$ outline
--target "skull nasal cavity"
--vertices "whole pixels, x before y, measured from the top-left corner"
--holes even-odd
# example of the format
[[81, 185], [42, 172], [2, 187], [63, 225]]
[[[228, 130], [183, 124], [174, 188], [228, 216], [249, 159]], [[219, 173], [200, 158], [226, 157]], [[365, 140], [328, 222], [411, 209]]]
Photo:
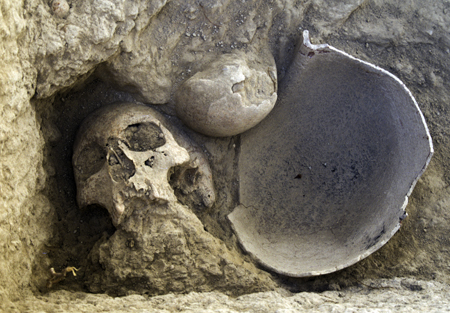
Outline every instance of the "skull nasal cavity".
[[134, 151], [145, 151], [155, 149], [159, 147], [164, 145], [166, 142], [164, 135], [160, 127], [155, 124], [150, 122], [140, 123], [131, 125], [126, 128], [123, 132], [123, 136], [126, 138], [131, 150]]
[[112, 179], [117, 182], [127, 181], [130, 178], [135, 175], [136, 170], [133, 161], [128, 158], [122, 150], [118, 147], [119, 143], [119, 139], [115, 138], [109, 138], [107, 143], [108, 155], [108, 170]]

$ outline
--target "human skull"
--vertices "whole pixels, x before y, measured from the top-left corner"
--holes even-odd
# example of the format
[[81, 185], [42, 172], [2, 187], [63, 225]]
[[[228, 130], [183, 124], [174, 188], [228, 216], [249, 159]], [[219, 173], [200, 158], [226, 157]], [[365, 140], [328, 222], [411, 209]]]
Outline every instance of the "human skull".
[[[179, 145], [172, 134], [161, 122], [161, 115], [149, 107], [128, 103], [122, 103], [103, 108], [95, 112], [84, 121], [78, 133], [74, 146], [73, 163], [75, 178], [77, 186], [77, 199], [79, 207], [85, 207], [94, 204], [101, 205], [107, 209], [115, 226], [119, 225], [131, 212], [133, 207], [132, 203], [137, 199], [150, 203], [163, 203], [177, 201], [174, 191], [169, 183], [170, 177], [177, 166], [192, 168], [192, 164], [199, 166], [198, 154], [186, 140], [181, 140], [187, 149]], [[207, 194], [205, 202], [210, 206], [215, 199], [211, 180], [199, 190]], [[191, 155], [196, 155], [197, 159], [191, 160]], [[201, 183], [205, 183], [204, 179], [198, 179]], [[210, 179], [210, 175], [205, 175]]]

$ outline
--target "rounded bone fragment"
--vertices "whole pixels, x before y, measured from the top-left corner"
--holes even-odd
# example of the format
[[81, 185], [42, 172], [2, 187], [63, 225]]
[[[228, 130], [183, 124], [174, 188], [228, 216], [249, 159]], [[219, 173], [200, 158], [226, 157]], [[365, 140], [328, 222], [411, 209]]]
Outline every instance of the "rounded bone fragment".
[[277, 97], [277, 81], [275, 64], [272, 56], [261, 58], [266, 60], [261, 61], [255, 56], [238, 52], [231, 54], [224, 54], [219, 59], [208, 65], [206, 69], [197, 73], [181, 85], [177, 92], [176, 99], [176, 108], [177, 116], [191, 128], [206, 135], [218, 137], [231, 136], [244, 132], [259, 123], [274, 107]]
[[279, 273], [296, 277], [320, 275], [336, 271], [351, 265], [366, 257], [384, 245], [400, 227], [400, 221], [404, 218], [408, 197], [429, 162], [433, 152], [431, 138], [422, 113], [410, 92], [399, 79], [382, 69], [352, 57], [328, 45], [311, 45], [306, 31], [303, 42], [287, 75], [280, 85], [279, 102], [269, 116], [257, 126], [242, 135], [239, 159], [240, 203], [228, 217], [243, 247], [261, 264]]

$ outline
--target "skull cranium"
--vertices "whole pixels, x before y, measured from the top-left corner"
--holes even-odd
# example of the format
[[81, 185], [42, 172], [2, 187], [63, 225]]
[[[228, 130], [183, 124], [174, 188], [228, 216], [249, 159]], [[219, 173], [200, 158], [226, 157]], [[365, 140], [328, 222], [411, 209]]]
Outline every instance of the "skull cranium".
[[[178, 199], [169, 183], [170, 177], [175, 167], [180, 166], [192, 167], [191, 162], [197, 165], [198, 161], [192, 162], [190, 154], [195, 151], [186, 140], [181, 140], [188, 149], [179, 145], [172, 134], [161, 122], [159, 113], [146, 106], [128, 103], [123, 103], [106, 107], [95, 112], [84, 121], [79, 131], [74, 145], [73, 164], [75, 177], [77, 185], [77, 200], [80, 207], [85, 207], [92, 204], [97, 204], [107, 208], [113, 222], [117, 226], [131, 213], [130, 204], [133, 199], [138, 198], [148, 203], [155, 202], [159, 203], [172, 202]], [[214, 193], [211, 186], [209, 197], [214, 199]]]

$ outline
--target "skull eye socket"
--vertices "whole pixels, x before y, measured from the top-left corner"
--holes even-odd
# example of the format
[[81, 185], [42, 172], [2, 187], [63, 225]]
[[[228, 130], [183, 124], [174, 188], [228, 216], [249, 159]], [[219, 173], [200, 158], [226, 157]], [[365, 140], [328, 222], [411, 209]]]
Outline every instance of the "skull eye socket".
[[143, 123], [139, 123], [128, 126], [123, 132], [123, 135], [126, 139], [131, 151], [143, 151], [152, 150], [164, 145], [165, 145], [166, 141], [163, 133], [160, 127], [154, 123], [148, 122]]
[[106, 158], [106, 154], [105, 150], [101, 146], [96, 143], [92, 143], [82, 149], [74, 161], [75, 165], [74, 167], [81, 180], [85, 180], [91, 176], [99, 171], [103, 166], [105, 162]]

